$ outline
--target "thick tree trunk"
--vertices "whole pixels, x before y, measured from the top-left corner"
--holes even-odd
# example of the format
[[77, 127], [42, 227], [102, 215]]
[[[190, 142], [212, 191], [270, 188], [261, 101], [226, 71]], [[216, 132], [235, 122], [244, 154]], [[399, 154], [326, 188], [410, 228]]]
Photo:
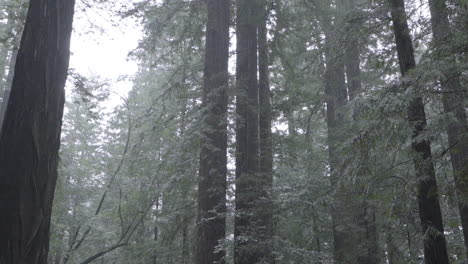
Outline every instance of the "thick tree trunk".
[[49, 246], [49, 232], [51, 212], [57, 173], [58, 152], [60, 144], [61, 123], [64, 104], [64, 87], [68, 71], [70, 41], [74, 8], [74, 0], [31, 0], [16, 63], [11, 92], [7, 107], [4, 121], [0, 133], [0, 212], [0, 263], [9, 263], [25, 264], [46, 263]]
[[466, 94], [466, 90], [461, 87], [459, 79], [459, 72], [456, 68], [455, 56], [452, 54], [443, 54], [446, 49], [442, 46], [451, 40], [452, 30], [448, 20], [447, 7], [444, 0], [429, 0], [432, 28], [436, 53], [439, 57], [449, 63], [441, 63], [450, 66], [442, 70], [443, 77], [440, 81], [442, 91], [443, 109], [450, 117], [447, 129], [451, 160], [457, 193], [459, 211], [462, 225], [466, 252], [468, 258], [468, 127], [464, 105]]
[[202, 124], [202, 131], [199, 176], [198, 195], [197, 264], [224, 263], [225, 251], [218, 248], [225, 238], [225, 230], [227, 159], [227, 112], [228, 98], [227, 94], [228, 80], [229, 36], [230, 10], [230, 0], [207, 0], [208, 15], [205, 57]]
[[[425, 260], [426, 264], [448, 264], [448, 256], [444, 232], [442, 216], [439, 202], [437, 186], [432, 158], [430, 140], [420, 138], [424, 132], [426, 125], [426, 119], [424, 105], [422, 98], [417, 95], [410, 101], [407, 113], [409, 122], [413, 131], [412, 136], [412, 149], [414, 153], [414, 163], [417, 182], [417, 193], [419, 208], [419, 213], [422, 227], [424, 251]], [[401, 73], [403, 77], [416, 66], [414, 57], [414, 53], [406, 17], [404, 2], [403, 0], [390, 0], [391, 8], [391, 12]]]
[[262, 236], [263, 248], [263, 253], [266, 263], [274, 264], [273, 247], [273, 205], [272, 198], [273, 176], [273, 158], [272, 141], [271, 122], [272, 118], [270, 98], [269, 73], [269, 57], [268, 52], [267, 27], [268, 13], [266, 0], [260, 0], [259, 13], [261, 17], [258, 24], [258, 44], [259, 90], [259, 132], [260, 176], [262, 180], [260, 183], [263, 188], [262, 197], [263, 203], [260, 207], [262, 210], [262, 221], [261, 223], [264, 227]]
[[237, 37], [236, 94], [236, 111], [237, 115], [236, 126], [236, 195], [235, 206], [236, 210], [235, 227], [235, 245], [234, 260], [236, 264], [251, 263], [256, 263], [262, 260], [262, 254], [258, 243], [261, 224], [258, 208], [261, 195], [261, 181], [259, 175], [259, 142], [258, 103], [257, 62], [257, 26], [260, 15], [256, 12], [258, 1], [254, 0], [237, 0], [237, 25], [236, 29]]

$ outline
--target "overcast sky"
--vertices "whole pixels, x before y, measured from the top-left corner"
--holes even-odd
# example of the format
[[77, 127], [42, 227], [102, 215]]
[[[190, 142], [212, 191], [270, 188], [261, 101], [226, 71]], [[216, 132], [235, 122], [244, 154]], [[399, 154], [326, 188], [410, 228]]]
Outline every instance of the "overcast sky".
[[[85, 13], [78, 8], [75, 15], [74, 30], [72, 34], [70, 68], [74, 68], [77, 72], [86, 76], [92, 75], [111, 80], [113, 84], [111, 88], [113, 92], [125, 97], [131, 88], [131, 83], [128, 81], [116, 81], [123, 76], [132, 76], [137, 70], [137, 63], [126, 58], [130, 51], [136, 48], [140, 37], [140, 31], [136, 22], [129, 19], [121, 20], [102, 10], [92, 9], [88, 8]], [[109, 106], [112, 107], [119, 103], [119, 96], [113, 95]], [[91, 20], [94, 26], [90, 24]]]

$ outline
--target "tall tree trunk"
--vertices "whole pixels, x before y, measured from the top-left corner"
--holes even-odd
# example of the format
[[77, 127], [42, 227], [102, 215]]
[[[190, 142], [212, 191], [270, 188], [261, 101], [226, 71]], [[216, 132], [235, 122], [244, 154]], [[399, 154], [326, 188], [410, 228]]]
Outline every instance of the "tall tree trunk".
[[204, 77], [202, 125], [202, 132], [199, 175], [198, 194], [197, 264], [224, 263], [225, 251], [218, 248], [225, 237], [226, 190], [227, 184], [226, 180], [227, 174], [227, 112], [228, 98], [227, 94], [228, 80], [229, 36], [230, 12], [230, 0], [207, 0], [208, 12]]
[[[346, 193], [342, 182], [343, 178], [342, 162], [339, 153], [339, 146], [343, 140], [344, 126], [344, 107], [347, 101], [347, 91], [345, 81], [345, 71], [342, 49], [342, 43], [336, 33], [341, 18], [335, 18], [334, 24], [331, 16], [325, 15], [320, 18], [324, 28], [325, 38], [325, 56], [326, 60], [325, 77], [325, 97], [327, 108], [327, 122], [329, 154], [330, 176], [332, 188], [335, 190], [333, 196], [333, 204], [331, 210], [333, 238], [334, 243], [333, 252], [335, 262], [339, 264], [351, 264], [356, 262], [356, 249], [353, 240], [353, 233], [354, 219], [350, 216], [348, 204], [346, 200]], [[332, 8], [328, 4], [323, 10]]]
[[274, 264], [273, 247], [273, 205], [272, 198], [273, 176], [273, 158], [272, 141], [271, 122], [272, 118], [270, 98], [269, 73], [269, 61], [267, 33], [268, 35], [267, 25], [268, 15], [267, 0], [260, 0], [259, 11], [258, 13], [261, 14], [258, 25], [258, 45], [259, 91], [259, 157], [261, 184], [263, 188], [262, 196], [264, 201], [261, 207], [262, 213], [262, 221], [263, 231], [262, 238], [264, 254], [267, 263]]
[[[426, 125], [426, 119], [424, 105], [422, 98], [418, 94], [410, 101], [407, 113], [409, 122], [413, 131], [412, 136], [412, 149], [414, 153], [414, 164], [417, 182], [417, 195], [419, 207], [419, 213], [422, 226], [424, 253], [426, 264], [448, 264], [448, 256], [444, 232], [442, 216], [439, 202], [437, 185], [431, 151], [431, 144], [429, 140], [420, 138], [424, 132]], [[414, 57], [414, 53], [405, 12], [404, 0], [389, 0], [391, 5], [391, 12], [399, 62], [402, 76], [405, 77], [416, 65]]]
[[0, 133], [0, 170], [2, 174], [0, 178], [0, 235], [0, 263], [11, 263], [26, 264], [46, 263], [49, 246], [49, 233], [52, 204], [57, 176], [58, 153], [60, 142], [61, 123], [64, 104], [64, 87], [68, 71], [70, 41], [74, 8], [74, 0], [31, 0], [29, 7], [25, 26], [17, 58], [10, 97], [7, 107], [4, 121]]
[[448, 20], [447, 7], [444, 0], [429, 0], [432, 28], [436, 53], [441, 60], [445, 60], [449, 63], [440, 63], [444, 65], [449, 65], [449, 67], [442, 69], [443, 76], [440, 80], [442, 91], [442, 97], [444, 112], [450, 115], [449, 123], [447, 129], [451, 160], [457, 193], [459, 211], [462, 225], [465, 244], [465, 248], [468, 258], [468, 127], [464, 105], [467, 90], [461, 87], [459, 77], [459, 71], [456, 67], [455, 57], [454, 54], [444, 54], [447, 49], [443, 47], [446, 42], [450, 43], [452, 35], [452, 30]]
[[261, 182], [259, 176], [259, 154], [258, 101], [257, 64], [257, 26], [259, 17], [257, 11], [257, 0], [237, 0], [237, 24], [236, 31], [237, 35], [236, 96], [236, 175], [235, 206], [236, 210], [235, 227], [235, 245], [234, 260], [236, 264], [251, 263], [258, 263], [262, 258], [262, 254], [256, 241], [260, 239], [259, 234], [260, 223], [258, 207], [260, 199]]
[[[344, 57], [348, 96], [349, 100], [353, 100], [362, 91], [360, 49], [359, 36], [356, 29], [362, 25], [354, 19], [357, 10], [355, 0], [345, 0], [341, 5], [342, 10], [345, 12], [345, 26], [346, 30], [345, 35], [345, 52]], [[363, 264], [375, 264], [380, 263], [378, 234], [375, 209], [366, 198], [368, 194], [364, 193], [359, 199], [355, 205], [357, 207], [355, 211], [360, 212], [357, 216], [357, 229], [356, 231], [358, 238], [356, 242], [358, 248], [357, 252], [358, 263]], [[359, 167], [357, 171], [359, 179], [359, 183], [353, 187], [352, 193], [362, 193], [362, 190], [367, 190], [366, 185], [370, 176], [368, 167], [369, 151], [366, 142], [366, 136], [364, 135], [358, 139], [357, 146], [359, 153]], [[355, 119], [359, 119], [360, 114], [359, 109], [352, 114]]]

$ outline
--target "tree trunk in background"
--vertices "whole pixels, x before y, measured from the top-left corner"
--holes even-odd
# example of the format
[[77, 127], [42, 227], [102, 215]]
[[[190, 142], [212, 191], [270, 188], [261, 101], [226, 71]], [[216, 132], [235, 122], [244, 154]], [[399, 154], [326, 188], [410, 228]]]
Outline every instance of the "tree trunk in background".
[[405, 264], [406, 262], [404, 257], [402, 253], [399, 249], [395, 242], [391, 233], [391, 229], [390, 232], [386, 234], [387, 255], [388, 263], [389, 264]]
[[[4, 46], [1, 50], [0, 56], [4, 56], [1, 61], [0, 70], [1, 71], [0, 78], [1, 78], [0, 82], [1, 86], [0, 91], [0, 96], [2, 100], [0, 104], [0, 129], [1, 129], [4, 116], [6, 109], [6, 102], [9, 97], [9, 92], [11, 88], [14, 72], [14, 67], [16, 62], [18, 51], [20, 39], [23, 29], [26, 15], [25, 8], [21, 8], [17, 10], [18, 7], [12, 7], [7, 16], [7, 23], [6, 23], [8, 35], [7, 40], [2, 46]], [[27, 0], [21, 0], [17, 2], [25, 4]], [[8, 66], [8, 73], [6, 72], [7, 68]], [[12, 53], [9, 55], [10, 51]]]
[[217, 249], [225, 239], [225, 230], [227, 159], [227, 112], [228, 98], [227, 94], [228, 80], [229, 36], [230, 12], [230, 0], [207, 0], [208, 20], [207, 24], [203, 94], [202, 131], [198, 190], [197, 260], [198, 264], [224, 263], [225, 251]]
[[70, 41], [74, 8], [74, 0], [31, 0], [16, 63], [11, 92], [6, 111], [5, 117], [0, 134], [0, 170], [2, 174], [0, 178], [0, 235], [0, 263], [32, 264], [46, 263], [49, 246], [49, 233], [51, 212], [57, 173], [58, 152], [60, 145], [61, 122], [64, 104], [64, 87], [68, 71]]
[[181, 249], [182, 247], [181, 256], [182, 261], [181, 264], [186, 264], [190, 263], [189, 245], [188, 242], [188, 227], [186, 226], [184, 226], [182, 232], [182, 242]]
[[[424, 105], [422, 98], [418, 95], [410, 100], [408, 111], [408, 119], [413, 131], [412, 136], [412, 149], [414, 153], [414, 163], [417, 182], [417, 193], [419, 208], [419, 213], [422, 227], [424, 251], [425, 260], [426, 264], [444, 264], [448, 263], [448, 256], [444, 232], [442, 216], [439, 202], [437, 186], [431, 151], [431, 144], [429, 140], [420, 138], [424, 132], [426, 125], [426, 119]], [[390, 0], [391, 8], [391, 13], [401, 73], [403, 77], [416, 66], [413, 49], [405, 12], [404, 0]], [[414, 90], [418, 87], [410, 87]]]
[[[0, 44], [0, 98], [3, 98], [4, 90], [5, 92], [4, 82], [4, 78], [6, 73], [6, 69], [8, 58], [8, 48], [4, 45]], [[3, 101], [1, 100], [0, 100], [1, 103]]]
[[261, 221], [258, 209], [261, 194], [259, 193], [263, 187], [259, 175], [259, 141], [257, 66], [257, 27], [259, 16], [257, 9], [258, 0], [237, 0], [237, 21], [236, 25], [237, 43], [236, 89], [236, 173], [235, 206], [236, 210], [235, 227], [235, 245], [234, 260], [235, 264], [256, 263], [263, 258], [257, 241], [261, 240], [259, 236]]
[[259, 209], [262, 210], [262, 221], [261, 223], [264, 228], [262, 238], [264, 254], [267, 263], [274, 264], [273, 247], [273, 205], [272, 198], [273, 176], [273, 160], [272, 139], [271, 124], [272, 118], [270, 98], [269, 73], [269, 68], [268, 41], [267, 36], [268, 32], [267, 28], [268, 12], [266, 0], [260, 0], [259, 13], [261, 17], [258, 24], [258, 45], [259, 91], [259, 157], [261, 184], [263, 188], [262, 196], [264, 201]]
[[327, 62], [325, 77], [325, 92], [327, 108], [327, 117], [328, 137], [329, 153], [330, 175], [331, 182], [334, 192], [334, 199], [332, 211], [332, 218], [334, 245], [334, 256], [335, 262], [341, 264], [354, 263], [356, 251], [354, 248], [355, 245], [352, 241], [352, 228], [354, 220], [348, 214], [348, 207], [345, 202], [346, 198], [346, 194], [343, 189], [342, 182], [342, 172], [341, 167], [342, 163], [339, 154], [339, 145], [341, 141], [344, 120], [342, 111], [345, 104], [346, 93], [344, 78], [344, 68], [342, 62], [334, 61], [337, 58], [333, 58]]
[[442, 70], [444, 78], [440, 79], [442, 91], [443, 109], [450, 117], [447, 129], [451, 161], [457, 194], [459, 211], [462, 225], [466, 252], [468, 258], [468, 127], [464, 105], [464, 101], [466, 97], [466, 89], [461, 87], [459, 79], [459, 70], [456, 69], [456, 62], [453, 54], [444, 54], [448, 49], [444, 47], [444, 43], [451, 41], [452, 31], [448, 18], [448, 12], [446, 4], [444, 0], [429, 0], [432, 28], [435, 47], [437, 55], [442, 57], [441, 60], [445, 59], [449, 67]]
[[[156, 245], [159, 239], [159, 226], [158, 228], [159, 222], [159, 206], [160, 202], [159, 197], [157, 197], [155, 203], [156, 206], [154, 212], [153, 235], [153, 239], [155, 243]], [[152, 254], [152, 264], [157, 264], [158, 262], [158, 253], [155, 249], [154, 252]], [[159, 188], [159, 183], [157, 186], [158, 190]]]
[[11, 87], [13, 80], [14, 73], [14, 69], [18, 53], [18, 49], [14, 49], [11, 56], [9, 64], [9, 69], [6, 80], [2, 97], [2, 101], [0, 107], [0, 129], [1, 129], [5, 116], [5, 114], [8, 103], [7, 103], [9, 99], [10, 95]]
[[335, 24], [332, 24], [332, 18], [326, 15], [321, 18], [325, 34], [325, 56], [326, 60], [325, 79], [325, 97], [327, 108], [327, 121], [329, 154], [330, 176], [334, 200], [331, 210], [333, 238], [334, 245], [333, 252], [335, 262], [339, 264], [352, 264], [356, 262], [356, 246], [353, 240], [353, 228], [355, 220], [350, 214], [347, 201], [348, 197], [342, 182], [343, 178], [342, 162], [339, 153], [339, 146], [343, 140], [344, 128], [344, 116], [343, 109], [347, 101], [347, 93], [345, 81], [345, 72], [342, 49], [342, 43], [336, 33], [339, 24], [338, 19], [335, 19]]
[[[358, 194], [359, 200], [355, 205], [355, 212], [361, 212], [356, 215], [357, 223], [356, 238], [357, 252], [357, 262], [361, 264], [375, 264], [380, 263], [379, 246], [375, 207], [371, 205], [367, 199], [368, 193], [363, 193], [362, 190], [368, 190], [367, 185], [370, 177], [369, 172], [369, 151], [366, 142], [366, 136], [364, 135], [359, 138], [357, 143], [360, 155], [359, 154], [358, 183], [353, 188], [352, 193]], [[362, 91], [362, 87], [360, 63], [360, 51], [359, 34], [356, 29], [362, 27], [361, 22], [357, 22], [353, 19], [357, 10], [355, 0], [348, 0], [343, 2], [341, 8], [345, 14], [345, 47], [344, 61], [347, 84], [348, 97], [350, 101], [355, 99], [358, 93]], [[359, 120], [359, 108], [353, 114], [354, 119]]]

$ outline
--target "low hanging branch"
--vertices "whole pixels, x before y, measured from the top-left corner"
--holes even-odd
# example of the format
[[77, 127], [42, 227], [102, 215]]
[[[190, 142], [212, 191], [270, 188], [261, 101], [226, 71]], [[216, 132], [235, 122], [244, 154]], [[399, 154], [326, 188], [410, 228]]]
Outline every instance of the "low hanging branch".
[[126, 242], [120, 243], [113, 246], [92, 256], [85, 260], [86, 261], [81, 262], [81, 264], [86, 264], [90, 263], [100, 257], [106, 254], [107, 253], [112, 251], [116, 249], [127, 245], [128, 244], [127, 240]]

